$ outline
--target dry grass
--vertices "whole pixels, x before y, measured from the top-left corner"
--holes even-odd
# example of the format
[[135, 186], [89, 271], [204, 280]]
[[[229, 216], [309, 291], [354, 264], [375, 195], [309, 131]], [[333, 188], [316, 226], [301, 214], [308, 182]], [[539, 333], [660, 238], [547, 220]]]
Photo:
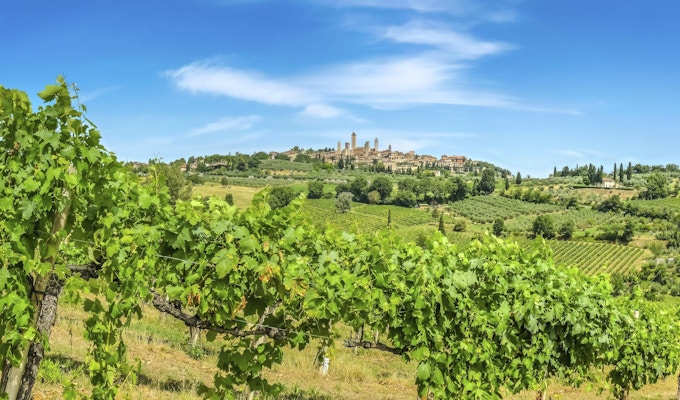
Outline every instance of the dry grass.
[[192, 194], [198, 194], [202, 196], [214, 196], [224, 200], [226, 193], [232, 193], [234, 200], [234, 205], [239, 208], [244, 209], [250, 205], [255, 194], [263, 189], [250, 187], [229, 185], [227, 186], [223, 186], [218, 183], [212, 182], [208, 182], [200, 185], [193, 186]]
[[[264, 373], [270, 381], [283, 383], [289, 391], [295, 389], [309, 395], [300, 399], [321, 397], [342, 400], [377, 399], [388, 400], [416, 400], [414, 381], [415, 365], [391, 354], [361, 349], [355, 352], [342, 346], [342, 337], [330, 351], [331, 357], [329, 375], [322, 377], [314, 365], [314, 361], [318, 343], [313, 343], [303, 350], [286, 349], [283, 363]], [[117, 398], [134, 399], [152, 399], [191, 400], [200, 398], [198, 388], [200, 384], [211, 385], [216, 363], [215, 355], [196, 360], [190, 357], [180, 347], [188, 335], [187, 328], [170, 317], [163, 316], [147, 306], [143, 320], [135, 322], [126, 333], [126, 342], [129, 348], [129, 358], [141, 364], [140, 377], [136, 386], [125, 382]], [[51, 346], [47, 358], [61, 365], [63, 375], [74, 382], [79, 391], [87, 396], [89, 389], [89, 383], [83, 371], [89, 344], [82, 337], [82, 322], [86, 317], [85, 313], [71, 306], [61, 306], [60, 314], [50, 339]], [[590, 400], [611, 398], [608, 392], [598, 393], [597, 388], [574, 389], [551, 381], [548, 387], [548, 398], [555, 400]], [[677, 381], [674, 376], [631, 394], [631, 399], [675, 399]], [[59, 383], [38, 381], [34, 390], [35, 400], [60, 398], [63, 389]], [[534, 400], [537, 392], [527, 391], [516, 395], [507, 395], [508, 400]], [[216, 342], [205, 345], [208, 350], [215, 351], [221, 344]], [[347, 335], [347, 331], [341, 331], [340, 336]]]
[[592, 195], [603, 198], [607, 198], [612, 196], [617, 195], [623, 200], [627, 200], [639, 195], [639, 191], [637, 190], [606, 189], [604, 188], [578, 188], [575, 192], [584, 195]]

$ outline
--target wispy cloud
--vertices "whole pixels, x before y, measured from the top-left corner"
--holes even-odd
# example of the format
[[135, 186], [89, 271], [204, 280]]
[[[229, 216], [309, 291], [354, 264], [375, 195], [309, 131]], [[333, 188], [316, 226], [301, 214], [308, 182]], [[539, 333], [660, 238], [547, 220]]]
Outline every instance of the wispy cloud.
[[109, 93], [113, 92], [119, 89], [121, 85], [114, 85], [106, 87], [89, 91], [81, 91], [78, 96], [80, 101], [84, 103], [88, 102], [105, 95]]
[[354, 9], [360, 8], [367, 9], [373, 8], [409, 11], [424, 15], [446, 15], [460, 18], [465, 17], [471, 20], [467, 22], [482, 22], [505, 23], [517, 20], [517, 14], [514, 9], [517, 5], [518, 0], [393, 0], [389, 1], [381, 0], [312, 0], [317, 3], [341, 8]]
[[274, 105], [300, 106], [312, 101], [316, 98], [303, 88], [268, 78], [259, 72], [237, 69], [226, 66], [217, 66], [207, 62], [195, 62], [173, 71], [167, 71], [166, 75], [171, 78], [179, 88], [195, 93], [209, 93], [228, 96], [234, 98]]
[[445, 12], [455, 14], [459, 14], [467, 12], [471, 8], [469, 0], [389, 0], [391, 1], [379, 0], [322, 0], [326, 3], [337, 7], [350, 8], [374, 8], [410, 10], [424, 13]]
[[565, 149], [561, 149], [563, 150], [558, 150], [558, 153], [569, 156], [574, 157], [580, 158], [584, 158], [586, 155], [583, 153], [578, 151]]
[[584, 150], [562, 149], [555, 151], [560, 154], [566, 155], [571, 157], [582, 158], [591, 157], [602, 158], [606, 158], [611, 156], [604, 152], [596, 150], [590, 149]]
[[335, 107], [323, 104], [311, 104], [306, 106], [302, 112], [301, 115], [317, 118], [335, 118], [346, 114], [345, 110]]
[[217, 121], [213, 122], [192, 130], [188, 134], [188, 136], [194, 136], [211, 133], [230, 131], [243, 131], [249, 129], [262, 119], [259, 115], [251, 115], [250, 116], [234, 117], [223, 118]]
[[[470, 0], [396, 0], [388, 2], [380, 0], [334, 0], [329, 4], [337, 7], [390, 8], [405, 10], [410, 21], [400, 25], [384, 25], [380, 20], [367, 32], [377, 40], [389, 42], [392, 50], [381, 56], [335, 63], [286, 76], [274, 76], [263, 71], [241, 69], [211, 61], [199, 61], [165, 72], [166, 76], [180, 89], [193, 93], [202, 93], [226, 96], [236, 99], [264, 104], [298, 108], [301, 116], [327, 119], [353, 117], [345, 111], [350, 104], [385, 110], [398, 109], [418, 105], [436, 104], [490, 107], [535, 112], [578, 114], [575, 110], [530, 104], [514, 96], [489, 90], [468, 77], [473, 67], [470, 61], [506, 52], [514, 48], [513, 44], [497, 41], [480, 39], [450, 20], [429, 14], [424, 17], [422, 13], [443, 12], [474, 16], [466, 19], [479, 19], [482, 14], [487, 17], [494, 13], [501, 19], [508, 18], [511, 13], [502, 1], [477, 3]], [[405, 46], [421, 47], [420, 52], [403, 51]]]
[[260, 73], [200, 62], [190, 64], [166, 74], [179, 88], [194, 93], [203, 93], [219, 95], [271, 105], [302, 107], [306, 113], [329, 117], [341, 115], [338, 108], [328, 104], [334, 102], [358, 104], [376, 108], [397, 108], [418, 104], [447, 104], [510, 108], [518, 108], [522, 105], [510, 96], [469, 88], [458, 74], [465, 67], [451, 63], [439, 54], [428, 53], [412, 57], [383, 58], [332, 66], [316, 71], [292, 77], [272, 78]]
[[395, 26], [389, 26], [383, 29], [382, 34], [383, 38], [399, 43], [430, 46], [444, 50], [447, 56], [460, 60], [476, 59], [485, 56], [497, 54], [511, 49], [514, 47], [506, 43], [480, 40], [465, 32], [458, 32], [437, 24], [431, 21], [412, 21], [406, 24]]

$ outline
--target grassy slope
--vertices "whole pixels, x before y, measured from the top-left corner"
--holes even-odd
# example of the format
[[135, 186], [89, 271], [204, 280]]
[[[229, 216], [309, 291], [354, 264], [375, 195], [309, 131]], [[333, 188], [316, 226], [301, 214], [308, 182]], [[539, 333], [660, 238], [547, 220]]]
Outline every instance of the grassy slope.
[[208, 182], [201, 185], [197, 185], [193, 187], [192, 195], [198, 194], [202, 196], [214, 196], [224, 200], [226, 193], [231, 193], [234, 198], [234, 206], [241, 208], [246, 208], [251, 202], [253, 197], [261, 188], [248, 187], [242, 186], [236, 186], [230, 185], [226, 187], [214, 182]]

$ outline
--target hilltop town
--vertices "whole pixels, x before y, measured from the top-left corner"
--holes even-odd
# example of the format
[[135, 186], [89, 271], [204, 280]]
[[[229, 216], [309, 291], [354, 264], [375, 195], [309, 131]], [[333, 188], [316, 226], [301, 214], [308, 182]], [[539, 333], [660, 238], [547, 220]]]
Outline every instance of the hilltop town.
[[[338, 164], [354, 168], [374, 167], [382, 171], [388, 171], [396, 173], [408, 173], [419, 168], [434, 169], [444, 169], [459, 173], [476, 170], [478, 162], [461, 155], [443, 155], [439, 158], [429, 155], [419, 155], [413, 150], [405, 152], [393, 149], [389, 144], [386, 149], [380, 150], [379, 139], [375, 137], [372, 148], [369, 141], [365, 141], [363, 146], [357, 146], [358, 135], [353, 131], [349, 140], [343, 144], [339, 140], [335, 149], [330, 147], [316, 150], [303, 148], [296, 146], [289, 150], [282, 152], [271, 151], [266, 154], [269, 159], [283, 158], [293, 160], [304, 158], [316, 159], [325, 163]], [[224, 161], [221, 156], [214, 155], [202, 157], [190, 157], [186, 164], [181, 165], [181, 170], [196, 170], [200, 164], [209, 169], [217, 169], [224, 165]]]
[[[473, 165], [476, 164], [464, 156], [456, 155], [443, 155], [439, 158], [429, 155], [417, 155], [413, 149], [407, 152], [392, 149], [392, 145], [388, 145], [386, 150], [380, 150], [379, 139], [375, 137], [373, 148], [367, 140], [362, 147], [357, 145], [358, 135], [353, 131], [349, 140], [342, 147], [342, 142], [338, 140], [336, 149], [325, 149], [314, 152], [312, 156], [326, 161], [335, 163], [342, 159], [358, 165], [372, 165], [381, 164], [385, 170], [401, 173], [420, 167], [433, 167], [447, 169], [454, 171], [462, 171], [467, 162]], [[292, 159], [305, 151], [301, 149], [293, 149], [284, 153]]]

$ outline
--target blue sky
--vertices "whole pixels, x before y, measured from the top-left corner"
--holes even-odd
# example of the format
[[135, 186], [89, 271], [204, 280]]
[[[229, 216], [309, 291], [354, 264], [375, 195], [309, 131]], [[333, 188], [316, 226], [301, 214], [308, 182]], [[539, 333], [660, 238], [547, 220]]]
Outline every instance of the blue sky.
[[680, 2], [673, 0], [638, 1], [468, 0], [197, 0], [39, 1], [3, 0], [0, 4], [0, 86], [22, 89], [33, 95], [61, 74], [78, 85], [90, 119], [99, 125], [105, 145], [125, 161], [144, 161], [157, 156], [169, 161], [186, 156], [289, 149], [295, 146], [318, 148], [333, 147], [356, 131], [359, 145], [378, 137], [382, 147], [433, 155], [464, 155], [537, 177], [545, 177], [556, 167], [594, 162], [611, 172], [614, 163], [680, 164], [680, 23]]

